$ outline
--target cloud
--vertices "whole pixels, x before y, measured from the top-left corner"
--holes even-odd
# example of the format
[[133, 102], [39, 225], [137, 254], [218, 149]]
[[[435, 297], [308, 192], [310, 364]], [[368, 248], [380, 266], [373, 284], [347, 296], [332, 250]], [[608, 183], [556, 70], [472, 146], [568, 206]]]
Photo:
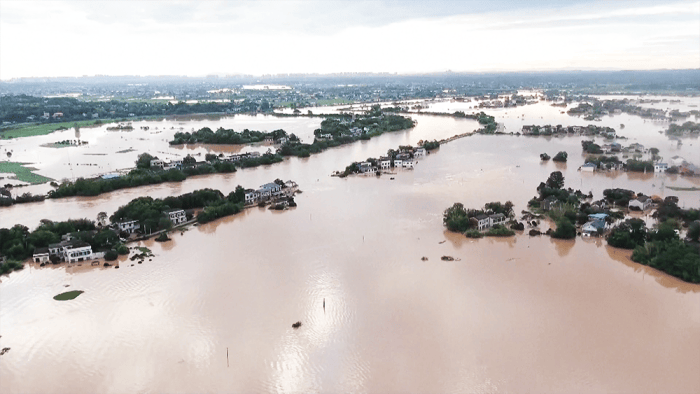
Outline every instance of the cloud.
[[139, 1], [89, 2], [0, 2], [0, 77], [82, 75], [86, 74], [203, 75], [211, 72], [256, 74], [294, 72], [381, 71], [400, 72], [522, 70], [569, 68], [696, 68], [700, 61], [700, 2], [682, 2], [659, 5], [649, 2], [622, 3], [560, 2], [541, 1], [515, 2], [497, 0], [485, 6], [484, 2], [440, 1], [433, 2], [359, 1], [248, 1], [236, 2], [214, 1], [191, 2]]

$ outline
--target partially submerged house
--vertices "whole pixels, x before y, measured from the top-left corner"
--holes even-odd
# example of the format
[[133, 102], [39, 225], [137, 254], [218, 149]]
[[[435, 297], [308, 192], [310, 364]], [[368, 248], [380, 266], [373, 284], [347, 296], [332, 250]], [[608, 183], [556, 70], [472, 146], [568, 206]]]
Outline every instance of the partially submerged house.
[[50, 244], [48, 247], [49, 253], [49, 257], [56, 256], [59, 261], [63, 261], [71, 263], [88, 260], [94, 258], [91, 245], [83, 241], [75, 239], [69, 240], [54, 244]]
[[657, 173], [665, 172], [669, 167], [667, 163], [655, 163], [654, 166], [654, 172]]
[[177, 209], [171, 209], [164, 211], [163, 212], [164, 215], [175, 225], [186, 222], [186, 214], [184, 210], [183, 209], [179, 209], [175, 208]]
[[648, 209], [651, 205], [652, 201], [650, 197], [644, 196], [640, 196], [635, 199], [630, 201], [628, 205], [629, 209], [634, 209], [644, 211]]
[[597, 165], [593, 163], [587, 162], [578, 169], [583, 172], [593, 172], [596, 170], [597, 166]]
[[599, 234], [606, 229], [606, 219], [608, 215], [604, 213], [597, 213], [588, 215], [589, 221], [582, 226], [582, 236], [588, 237]]

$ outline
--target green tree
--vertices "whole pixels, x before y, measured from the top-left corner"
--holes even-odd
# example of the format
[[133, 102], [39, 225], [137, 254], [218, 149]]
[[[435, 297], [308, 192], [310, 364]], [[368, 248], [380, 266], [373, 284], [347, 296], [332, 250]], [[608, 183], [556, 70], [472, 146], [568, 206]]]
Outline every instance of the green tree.
[[552, 232], [551, 237], [561, 239], [572, 239], [576, 237], [576, 229], [574, 225], [566, 218], [564, 217], [559, 219], [556, 223], [556, 231]]
[[568, 157], [568, 156], [567, 152], [563, 151], [560, 151], [554, 156], [552, 160], [556, 162], [566, 162]]
[[565, 178], [562, 173], [561, 171], [556, 171], [551, 173], [546, 182], [546, 186], [547, 188], [556, 189], [560, 189], [564, 187], [565, 182]]
[[470, 228], [470, 221], [468, 216], [467, 211], [461, 203], [454, 203], [453, 206], [446, 209], [443, 214], [443, 224], [451, 231], [459, 232], [463, 232]]
[[698, 222], [693, 222], [689, 227], [687, 233], [687, 238], [692, 241], [695, 242], [699, 242], [700, 240], [700, 223]]
[[141, 168], [146, 169], [150, 168], [151, 163], [151, 159], [152, 160], [156, 158], [147, 153], [143, 153], [138, 156], [138, 161], [137, 159], [136, 164], [137, 168]]
[[195, 164], [196, 163], [196, 159], [190, 155], [188, 154], [182, 161], [184, 166], [185, 165], [190, 166]]

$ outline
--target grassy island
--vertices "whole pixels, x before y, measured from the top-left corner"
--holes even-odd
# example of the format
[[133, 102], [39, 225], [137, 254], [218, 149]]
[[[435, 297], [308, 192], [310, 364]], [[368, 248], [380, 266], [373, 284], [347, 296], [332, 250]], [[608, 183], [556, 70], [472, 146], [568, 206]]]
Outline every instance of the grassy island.
[[80, 290], [75, 290], [73, 291], [65, 292], [57, 295], [53, 297], [55, 301], [56, 300], [61, 301], [72, 300], [76, 298], [81, 294], [85, 292]]

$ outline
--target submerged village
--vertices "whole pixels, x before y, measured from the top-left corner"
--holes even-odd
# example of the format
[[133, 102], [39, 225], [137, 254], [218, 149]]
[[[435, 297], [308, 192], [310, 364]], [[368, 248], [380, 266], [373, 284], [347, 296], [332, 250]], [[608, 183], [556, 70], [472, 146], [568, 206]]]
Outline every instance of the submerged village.
[[[576, 88], [546, 83], [524, 89], [529, 83], [429, 82], [396, 83], [388, 78], [368, 86], [349, 82], [269, 84], [252, 89], [207, 81], [195, 91], [185, 85], [172, 90], [173, 99], [150, 99], [140, 90], [156, 88], [126, 85], [106, 101], [89, 93], [77, 98], [33, 96], [31, 90], [1, 97], [5, 125], [0, 130], [0, 298], [0, 360], [0, 391], [44, 392], [42, 384], [15, 378], [37, 370], [61, 375], [51, 379], [77, 389], [62, 376], [108, 376], [108, 385], [90, 385], [91, 391], [102, 392], [134, 371], [173, 375], [172, 384], [191, 378], [187, 391], [226, 391], [233, 375], [237, 381], [260, 372], [260, 383], [239, 391], [313, 392], [317, 386], [284, 386], [285, 375], [312, 376], [326, 366], [326, 352], [317, 360], [315, 350], [329, 349], [344, 361], [343, 377], [377, 369], [364, 359], [403, 359], [417, 370], [432, 368], [425, 360], [452, 358], [446, 351], [471, 354], [491, 368], [505, 347], [514, 360], [534, 356], [540, 367], [561, 377], [580, 369], [582, 381], [629, 374], [618, 367], [633, 365], [641, 386], [652, 386], [669, 358], [651, 357], [657, 346], [668, 348], [680, 372], [664, 380], [658, 391], [700, 387], [690, 377], [700, 364], [695, 351], [697, 320], [693, 314], [700, 294], [700, 176], [698, 95], [683, 86], [672, 92], [605, 94], [597, 83]], [[507, 392], [520, 390], [530, 375], [509, 381], [521, 369], [509, 366], [488, 377]], [[119, 391], [179, 391], [174, 385], [123, 385]], [[465, 376], [460, 367], [435, 363], [455, 376]], [[424, 360], [404, 355], [404, 350], [425, 352]], [[582, 360], [577, 346], [585, 347], [593, 356]], [[548, 392], [553, 386], [533, 386], [531, 391]], [[611, 392], [629, 386], [603, 384]], [[389, 391], [386, 386], [369, 386], [371, 391]], [[435, 346], [436, 337], [450, 346]], [[493, 385], [481, 391], [498, 392]]]
[[[296, 134], [280, 129], [270, 132], [204, 128], [191, 132], [175, 132], [169, 146], [208, 144], [231, 145], [257, 144], [264, 149], [232, 154], [207, 153], [202, 161], [189, 154], [182, 158], [160, 158], [156, 152], [139, 154], [134, 169], [56, 184], [45, 196], [26, 193], [13, 197], [11, 183], [0, 189], [0, 202], [5, 206], [76, 196], [94, 196], [120, 189], [167, 182], [181, 182], [190, 176], [232, 173], [242, 169], [278, 163], [288, 156], [304, 158], [338, 146], [371, 139], [384, 133], [406, 130], [416, 125], [410, 114], [476, 120], [481, 128], [440, 139], [418, 141], [417, 146], [403, 145], [388, 150], [385, 155], [351, 163], [343, 170], [335, 171], [330, 175], [342, 178], [354, 175], [391, 175], [391, 181], [403, 171], [411, 170], [429, 155], [437, 153], [444, 144], [476, 135], [507, 135], [525, 138], [581, 137], [581, 153], [586, 157], [578, 172], [618, 172], [664, 173], [692, 177], [700, 173], [696, 165], [678, 155], [665, 159], [659, 155], [659, 149], [635, 142], [627, 144], [623, 124], [619, 129], [598, 126], [524, 125], [517, 132], [509, 132], [482, 109], [515, 107], [537, 104], [540, 100], [505, 96], [505, 104], [491, 97], [472, 107], [480, 112], [469, 114], [462, 111], [444, 113], [431, 111], [429, 105], [375, 104], [359, 111], [349, 107], [336, 113], [313, 115], [310, 109], [306, 117], [321, 116], [320, 127], [313, 132], [313, 144], [304, 143]], [[610, 245], [636, 250], [632, 259], [692, 282], [700, 282], [700, 267], [697, 263], [697, 250], [699, 217], [697, 209], [677, 207], [678, 197], [661, 197], [618, 188], [604, 189], [602, 198], [564, 187], [564, 176], [557, 170], [537, 187], [537, 194], [517, 216], [512, 202], [488, 202], [481, 208], [465, 208], [460, 202], [445, 210], [443, 221], [447, 229], [465, 234], [469, 238], [513, 236], [523, 231], [529, 236], [550, 235], [554, 238], [569, 239], [577, 236], [606, 238]], [[168, 242], [168, 232], [184, 226], [207, 222], [236, 213], [247, 207], [269, 205], [271, 209], [282, 210], [295, 206], [296, 182], [276, 179], [255, 189], [239, 187], [226, 196], [218, 190], [204, 189], [178, 196], [159, 199], [140, 197], [121, 207], [112, 216], [100, 211], [96, 221], [84, 219], [61, 222], [44, 221], [33, 231], [18, 226], [2, 229], [2, 273], [20, 269], [25, 258], [37, 264], [90, 262], [106, 266], [132, 250], [126, 244], [152, 237], [161, 242]], [[658, 262], [658, 255], [669, 252], [658, 246], [650, 251], [647, 243], [656, 241], [659, 233], [665, 234], [693, 263], [683, 269], [670, 267]], [[682, 125], [671, 124], [666, 133], [687, 136], [698, 132], [697, 123], [687, 122]], [[565, 163], [572, 152], [540, 153], [541, 162]], [[593, 108], [580, 105], [569, 110], [571, 116], [585, 114]], [[655, 224], [637, 218], [633, 212], [653, 213]], [[130, 123], [106, 129], [123, 132], [134, 130]], [[479, 98], [453, 98], [452, 102], [463, 104]], [[639, 116], [634, 107], [626, 103], [622, 108]], [[647, 255], [643, 259], [635, 248], [645, 248]], [[306, 116], [296, 109], [292, 117]], [[87, 145], [87, 141], [80, 141], [76, 146]], [[677, 110], [670, 116], [680, 116]], [[141, 126], [147, 132], [151, 126]]]

